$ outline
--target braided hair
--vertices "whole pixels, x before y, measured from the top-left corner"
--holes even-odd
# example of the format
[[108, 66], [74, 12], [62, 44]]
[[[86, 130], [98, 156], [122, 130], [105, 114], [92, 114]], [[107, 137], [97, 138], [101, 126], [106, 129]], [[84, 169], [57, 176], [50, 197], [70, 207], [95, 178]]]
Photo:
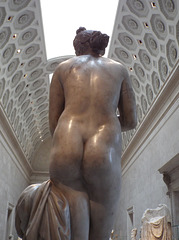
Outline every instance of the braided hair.
[[85, 29], [87, 28], [81, 27], [76, 31], [76, 35], [73, 42], [73, 45], [75, 49], [75, 52], [77, 56], [82, 55], [90, 48], [91, 48], [92, 52], [100, 56], [104, 55], [105, 51], [106, 46], [107, 47], [109, 39], [109, 37], [107, 34], [103, 34], [99, 31], [87, 30]]

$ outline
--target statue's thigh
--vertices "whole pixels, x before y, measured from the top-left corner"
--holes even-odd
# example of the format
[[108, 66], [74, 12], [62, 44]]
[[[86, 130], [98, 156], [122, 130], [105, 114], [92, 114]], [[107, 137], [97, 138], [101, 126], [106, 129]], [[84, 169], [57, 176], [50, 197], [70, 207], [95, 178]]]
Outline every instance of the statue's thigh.
[[[115, 212], [119, 198], [120, 178], [120, 162], [119, 147], [112, 141], [106, 142], [106, 138], [95, 138], [95, 135], [93, 138], [89, 139], [85, 146], [84, 152], [83, 165], [83, 175], [87, 188], [89, 196], [90, 204], [90, 220], [91, 224], [90, 233], [90, 240], [96, 239], [105, 240], [109, 239], [110, 234], [114, 220], [115, 216]], [[98, 139], [100, 141], [95, 141]]]
[[120, 169], [121, 171], [120, 162], [120, 150], [119, 145], [112, 141], [113, 140], [106, 142], [105, 138], [100, 137], [96, 138], [95, 135], [93, 138], [89, 139], [85, 146], [84, 150], [83, 165], [83, 176], [89, 188], [90, 192], [96, 193], [96, 196], [102, 192], [106, 194], [106, 200], [108, 199], [107, 194], [110, 197], [115, 191], [120, 182]]
[[52, 148], [51, 155], [50, 172], [50, 176], [64, 182], [66, 180], [68, 181], [77, 179], [81, 176], [80, 170], [83, 154], [83, 146], [82, 139], [80, 135], [72, 131], [69, 133], [63, 129], [58, 135], [59, 136], [55, 136], [54, 141]]

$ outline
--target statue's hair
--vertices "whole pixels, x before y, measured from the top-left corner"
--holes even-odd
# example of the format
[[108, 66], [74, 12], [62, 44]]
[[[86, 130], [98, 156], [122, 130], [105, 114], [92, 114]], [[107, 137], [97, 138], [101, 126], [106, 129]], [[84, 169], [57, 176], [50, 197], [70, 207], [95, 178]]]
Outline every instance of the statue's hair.
[[87, 49], [88, 51], [89, 47], [95, 53], [102, 56], [105, 52], [105, 48], [107, 47], [109, 39], [109, 37], [107, 34], [103, 34], [99, 31], [87, 30], [85, 29], [87, 28], [81, 27], [76, 31], [76, 35], [73, 42], [73, 45], [75, 49], [76, 55], [83, 55]]

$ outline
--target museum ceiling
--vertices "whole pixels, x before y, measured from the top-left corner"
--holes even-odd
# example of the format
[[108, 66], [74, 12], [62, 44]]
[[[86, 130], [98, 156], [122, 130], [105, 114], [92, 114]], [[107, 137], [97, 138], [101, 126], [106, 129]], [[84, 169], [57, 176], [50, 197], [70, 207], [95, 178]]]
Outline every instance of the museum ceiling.
[[[57, 64], [73, 56], [61, 56], [47, 61], [42, 21], [41, 9], [39, 0], [0, 0], [0, 95], [0, 106], [3, 110], [10, 125], [28, 161], [30, 162], [35, 151], [44, 141], [50, 137], [48, 122], [48, 105], [49, 83], [49, 76], [54, 70]], [[139, 126], [157, 96], [178, 59], [179, 31], [179, 3], [175, 0], [161, 0], [155, 1], [143, 0], [121, 0], [117, 12], [111, 44], [108, 57], [121, 62], [127, 66], [136, 96], [138, 120], [138, 126]], [[135, 130], [123, 135], [123, 148], [127, 145], [135, 131]]]
[[[179, 57], [178, 55], [179, 43], [179, 2], [176, 0], [158, 0], [154, 1], [148, 0], [121, 0], [118, 9], [109, 53], [109, 57], [122, 63], [127, 66], [130, 77], [132, 82], [136, 97], [137, 107], [138, 124], [137, 129], [141, 125], [147, 114], [165, 85], [166, 81], [170, 76], [171, 71], [178, 61]], [[123, 150], [126, 148], [136, 131], [136, 130], [123, 133]]]
[[62, 61], [68, 59], [68, 56], [52, 59], [47, 61], [45, 44], [42, 21], [41, 9], [39, 0], [23, 0], [19, 1], [13, 0], [0, 0], [0, 70], [1, 74], [0, 79], [0, 103], [4, 111], [18, 141], [22, 148], [27, 159], [30, 161], [32, 155], [41, 143], [50, 136], [48, 122], [48, 106], [49, 84], [49, 74], [53, 72], [56, 66]]

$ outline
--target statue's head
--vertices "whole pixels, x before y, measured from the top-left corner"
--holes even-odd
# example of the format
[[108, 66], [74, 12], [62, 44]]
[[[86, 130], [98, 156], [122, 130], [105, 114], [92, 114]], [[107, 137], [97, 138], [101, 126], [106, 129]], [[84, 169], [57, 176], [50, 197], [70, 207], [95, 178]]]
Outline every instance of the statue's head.
[[99, 56], [103, 56], [105, 52], [105, 48], [107, 47], [109, 39], [109, 36], [105, 34], [103, 34], [99, 31], [87, 30], [83, 27], [81, 27], [76, 31], [76, 35], [73, 42], [73, 45], [75, 49], [75, 52], [77, 56], [87, 54], [90, 52], [94, 53], [94, 54]]

